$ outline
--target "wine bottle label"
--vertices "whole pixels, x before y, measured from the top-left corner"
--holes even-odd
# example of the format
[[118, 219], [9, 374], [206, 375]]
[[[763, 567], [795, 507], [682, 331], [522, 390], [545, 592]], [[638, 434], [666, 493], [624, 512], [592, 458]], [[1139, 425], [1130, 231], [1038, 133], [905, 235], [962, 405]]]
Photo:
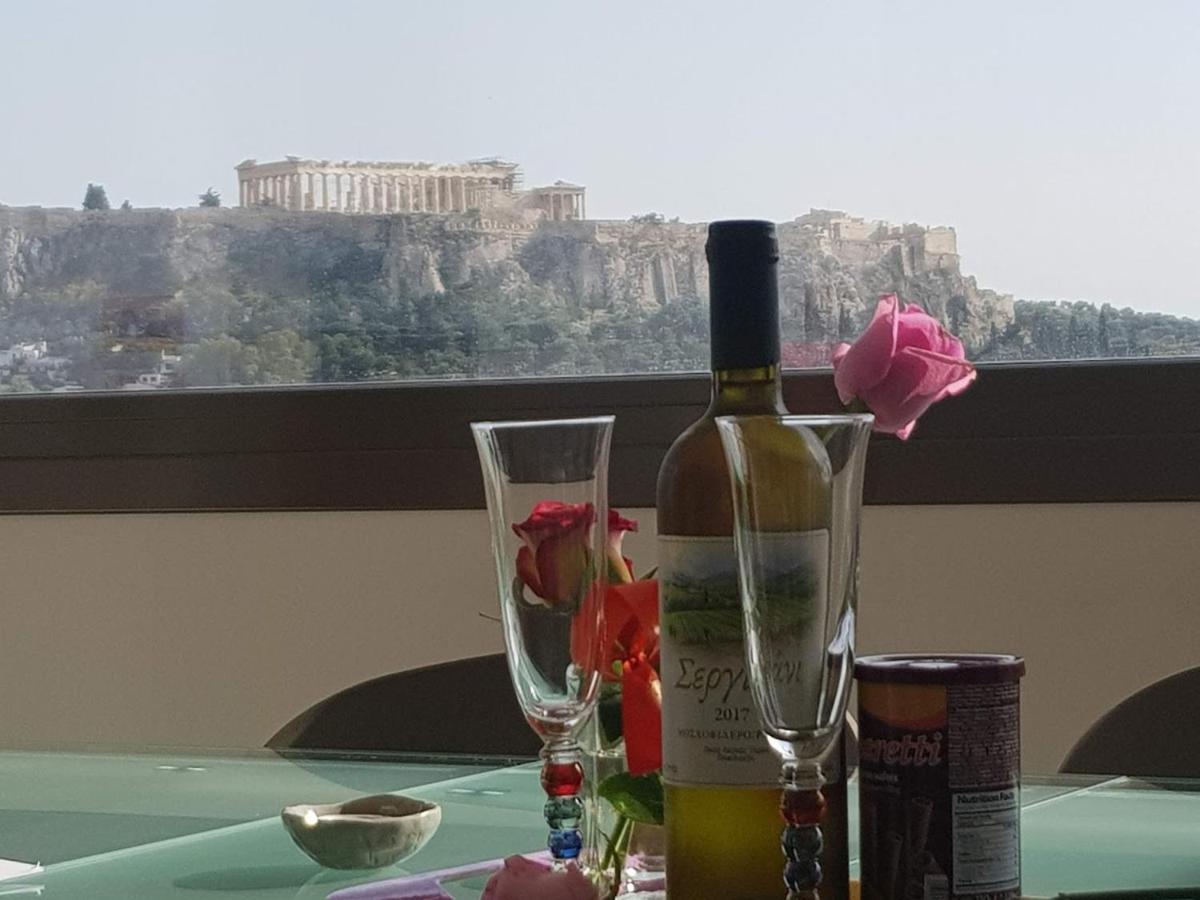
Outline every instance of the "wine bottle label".
[[[663, 698], [663, 774], [668, 783], [769, 787], [778, 783], [779, 760], [770, 747], [754, 705], [744, 649], [744, 634], [733, 538], [668, 536], [659, 536], [658, 551], [661, 616], [661, 663]], [[775, 535], [764, 547], [766, 569], [787, 580], [788, 586], [804, 585], [795, 595], [797, 664], [794, 670], [776, 672], [777, 677], [814, 683], [789, 684], [788, 691], [819, 690], [820, 666], [799, 666], [800, 659], [820, 660], [824, 642], [823, 630], [815, 616], [815, 599], [824, 596], [828, 569], [829, 536], [826, 530]], [[778, 566], [769, 558], [778, 554]]]

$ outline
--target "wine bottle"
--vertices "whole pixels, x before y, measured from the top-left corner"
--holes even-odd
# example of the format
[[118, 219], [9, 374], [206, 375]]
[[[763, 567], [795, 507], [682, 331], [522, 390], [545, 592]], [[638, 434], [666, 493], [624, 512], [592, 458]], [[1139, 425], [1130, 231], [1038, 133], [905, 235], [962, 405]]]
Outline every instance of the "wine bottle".
[[[670, 896], [682, 900], [779, 900], [783, 896], [778, 757], [772, 752], [754, 711], [744, 659], [744, 643], [733, 541], [732, 499], [725, 459], [715, 423], [716, 415], [785, 414], [781, 390], [776, 235], [771, 222], [723, 221], [710, 224], [706, 249], [709, 266], [713, 387], [709, 409], [669, 448], [659, 472], [657, 492], [667, 885]], [[847, 896], [845, 766], [832, 762], [827, 769], [823, 900], [843, 900]], [[790, 530], [814, 530], [827, 526], [827, 503], [816, 502], [788, 523]], [[790, 466], [806, 464], [782, 447], [781, 476]]]

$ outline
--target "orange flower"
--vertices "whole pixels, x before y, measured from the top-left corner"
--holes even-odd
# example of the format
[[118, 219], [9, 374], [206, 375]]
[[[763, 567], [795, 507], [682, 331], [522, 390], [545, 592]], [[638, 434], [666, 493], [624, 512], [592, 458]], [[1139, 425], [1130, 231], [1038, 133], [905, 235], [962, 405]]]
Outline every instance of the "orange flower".
[[628, 771], [635, 776], [657, 771], [662, 767], [662, 719], [661, 715], [662, 691], [660, 678], [655, 668], [642, 653], [625, 662], [622, 667], [622, 718]]

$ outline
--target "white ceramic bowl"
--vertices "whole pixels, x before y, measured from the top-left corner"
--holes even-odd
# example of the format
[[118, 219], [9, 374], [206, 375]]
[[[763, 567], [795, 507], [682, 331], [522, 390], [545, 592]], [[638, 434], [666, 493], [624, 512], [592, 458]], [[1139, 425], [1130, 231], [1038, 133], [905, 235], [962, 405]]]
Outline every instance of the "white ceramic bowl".
[[280, 813], [285, 826], [295, 843], [315, 861], [326, 867], [340, 869], [364, 869], [385, 867], [409, 858], [425, 845], [440, 825], [441, 811], [437, 804], [395, 794], [383, 794], [363, 797], [336, 804], [301, 804], [287, 807]]

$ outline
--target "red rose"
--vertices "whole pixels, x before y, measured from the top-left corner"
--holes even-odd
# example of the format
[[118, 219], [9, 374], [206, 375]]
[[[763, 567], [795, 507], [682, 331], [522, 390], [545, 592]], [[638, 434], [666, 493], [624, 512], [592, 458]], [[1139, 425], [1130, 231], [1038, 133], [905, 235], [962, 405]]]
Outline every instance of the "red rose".
[[590, 503], [566, 504], [554, 500], [537, 503], [527, 521], [513, 525], [514, 532], [524, 541], [516, 560], [518, 577], [533, 594], [550, 605], [557, 605], [581, 597], [590, 585], [585, 583], [591, 560], [591, 528], [596, 518], [594, 506]]
[[633, 581], [632, 568], [630, 561], [622, 556], [623, 537], [625, 532], [638, 530], [638, 525], [636, 521], [623, 518], [616, 509], [609, 509], [606, 551], [609, 569], [609, 575], [610, 583], [625, 583]]

